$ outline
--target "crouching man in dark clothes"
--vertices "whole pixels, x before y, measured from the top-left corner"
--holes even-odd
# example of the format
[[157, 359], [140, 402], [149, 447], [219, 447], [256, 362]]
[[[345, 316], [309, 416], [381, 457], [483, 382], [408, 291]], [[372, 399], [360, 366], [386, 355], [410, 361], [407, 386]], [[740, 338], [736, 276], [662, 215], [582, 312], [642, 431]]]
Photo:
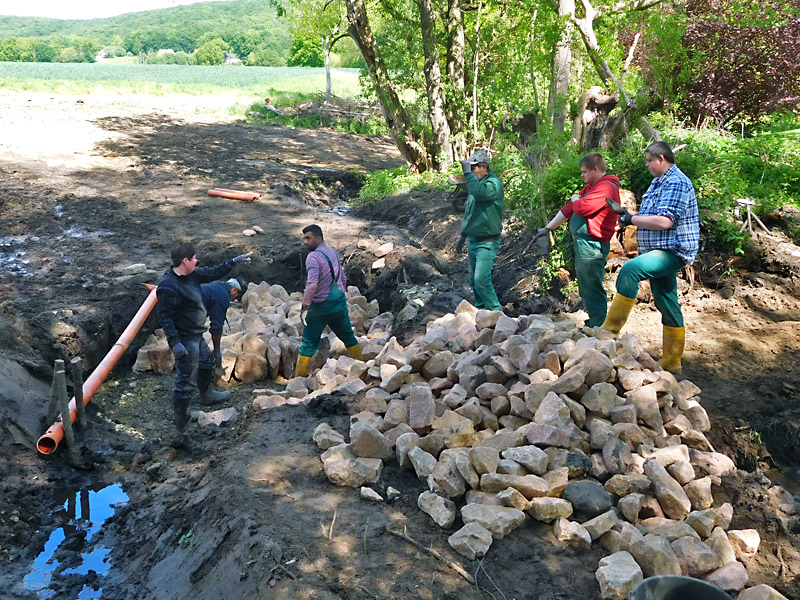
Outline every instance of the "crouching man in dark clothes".
[[182, 431], [190, 419], [188, 409], [195, 392], [206, 392], [211, 384], [214, 358], [203, 337], [206, 327], [207, 314], [202, 297], [201, 284], [221, 279], [229, 274], [237, 263], [249, 262], [251, 253], [243, 254], [213, 267], [197, 268], [196, 248], [190, 243], [180, 242], [171, 252], [172, 267], [163, 276], [157, 291], [159, 319], [176, 360], [176, 379], [173, 397], [174, 421], [177, 428]]
[[[227, 311], [232, 301], [240, 300], [247, 288], [247, 285], [242, 278], [225, 280], [201, 284], [203, 302], [210, 321], [209, 331], [212, 339], [213, 353], [213, 362], [209, 369], [222, 367], [221, 340], [223, 329], [227, 316]], [[209, 387], [206, 393], [210, 397], [206, 399], [203, 394], [202, 388], [200, 389], [201, 403], [212, 404], [225, 400], [230, 396], [230, 392], [218, 392]], [[201, 371], [204, 364], [201, 362]], [[224, 394], [224, 398], [219, 397]]]

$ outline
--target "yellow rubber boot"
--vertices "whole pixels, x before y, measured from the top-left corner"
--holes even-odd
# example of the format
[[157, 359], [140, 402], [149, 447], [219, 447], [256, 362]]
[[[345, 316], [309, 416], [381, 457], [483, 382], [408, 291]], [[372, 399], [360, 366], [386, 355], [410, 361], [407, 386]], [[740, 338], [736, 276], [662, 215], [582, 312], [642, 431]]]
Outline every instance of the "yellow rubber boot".
[[676, 373], [682, 370], [681, 358], [684, 350], [685, 340], [685, 327], [670, 327], [662, 324], [663, 336], [663, 356], [658, 362], [663, 369], [672, 373]]
[[356, 344], [346, 348], [350, 357], [356, 360], [363, 361], [362, 354], [362, 348], [359, 342]]
[[617, 293], [614, 297], [611, 305], [608, 310], [606, 318], [601, 328], [617, 335], [626, 322], [635, 302], [635, 298], [630, 298]]
[[299, 354], [295, 369], [294, 377], [306, 377], [307, 375], [309, 364], [312, 357], [300, 355]]

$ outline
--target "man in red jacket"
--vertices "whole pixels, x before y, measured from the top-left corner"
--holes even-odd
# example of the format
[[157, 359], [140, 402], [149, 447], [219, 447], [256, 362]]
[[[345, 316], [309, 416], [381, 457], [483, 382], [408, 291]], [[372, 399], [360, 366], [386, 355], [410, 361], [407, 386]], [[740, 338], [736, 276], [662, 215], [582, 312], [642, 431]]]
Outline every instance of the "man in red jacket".
[[609, 210], [606, 203], [607, 197], [619, 203], [619, 179], [615, 176], [606, 174], [606, 161], [599, 153], [590, 153], [580, 159], [581, 174], [587, 185], [577, 194], [573, 194], [570, 200], [547, 225], [537, 231], [536, 238], [546, 235], [566, 221], [570, 220], [570, 231], [573, 237], [576, 270], [579, 292], [589, 315], [585, 325], [591, 327], [603, 325], [607, 311], [607, 297], [603, 284], [606, 262], [610, 247], [610, 240], [614, 233], [617, 220], [617, 215]]

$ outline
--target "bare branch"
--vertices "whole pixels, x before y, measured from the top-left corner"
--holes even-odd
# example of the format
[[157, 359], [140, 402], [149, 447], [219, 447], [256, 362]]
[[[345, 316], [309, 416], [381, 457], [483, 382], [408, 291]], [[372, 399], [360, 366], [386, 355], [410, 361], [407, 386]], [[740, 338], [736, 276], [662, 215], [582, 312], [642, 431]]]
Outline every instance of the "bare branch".
[[620, 88], [624, 81], [629, 69], [631, 63], [634, 56], [635, 50], [638, 44], [641, 34], [640, 32], [637, 32], [635, 36], [627, 57], [623, 67], [619, 82]]
[[662, 3], [665, 0], [623, 0], [608, 8], [603, 14], [616, 14], [625, 12], [642, 11]]

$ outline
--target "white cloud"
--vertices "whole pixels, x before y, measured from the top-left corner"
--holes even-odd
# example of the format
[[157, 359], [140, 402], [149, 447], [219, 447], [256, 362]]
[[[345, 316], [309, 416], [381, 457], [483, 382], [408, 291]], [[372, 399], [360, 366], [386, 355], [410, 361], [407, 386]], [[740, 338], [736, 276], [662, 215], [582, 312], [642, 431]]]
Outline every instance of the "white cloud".
[[0, 15], [30, 16], [45, 17], [60, 19], [89, 19], [110, 17], [126, 13], [167, 8], [175, 6], [207, 1], [210, 0], [73, 0], [69, 1], [59, 0], [26, 0], [22, 2], [18, 0], [0, 0]]

